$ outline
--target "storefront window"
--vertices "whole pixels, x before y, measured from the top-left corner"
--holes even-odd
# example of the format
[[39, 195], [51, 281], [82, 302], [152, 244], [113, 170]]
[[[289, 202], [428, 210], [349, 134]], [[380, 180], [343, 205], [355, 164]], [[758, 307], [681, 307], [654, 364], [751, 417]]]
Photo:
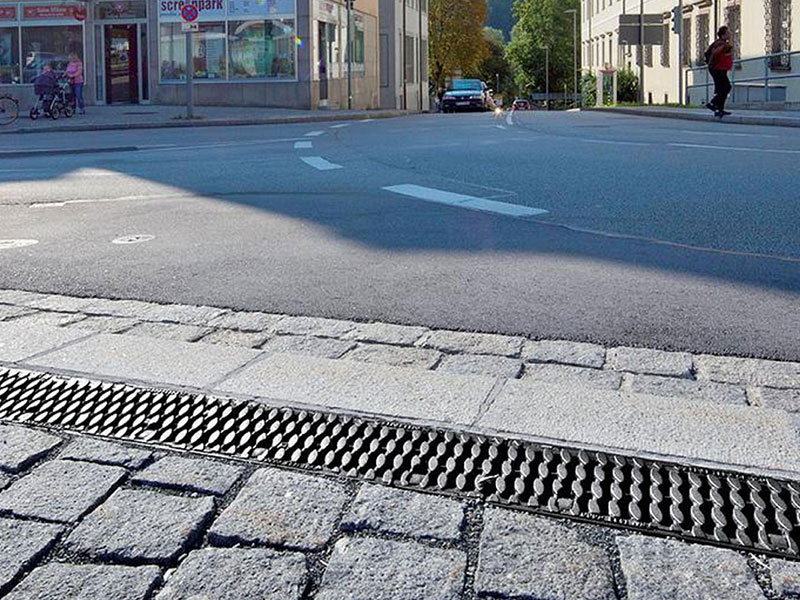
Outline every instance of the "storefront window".
[[0, 27], [0, 84], [19, 83], [20, 77], [19, 43], [18, 32], [18, 28], [6, 28]]
[[[193, 34], [193, 77], [197, 79], [226, 79], [225, 44], [225, 23], [201, 23], [199, 32]], [[186, 34], [182, 32], [180, 23], [161, 24], [160, 50], [161, 70], [161, 80], [176, 80], [185, 79], [186, 73], [185, 56], [186, 52], [185, 41]]]
[[23, 77], [23, 83], [31, 83], [42, 71], [45, 64], [52, 63], [57, 71], [65, 70], [70, 52], [76, 52], [79, 56], [83, 56], [82, 35], [82, 26], [37, 26], [37, 27], [22, 27]]
[[294, 61], [295, 53], [295, 33], [293, 20], [270, 20], [266, 21], [232, 21], [228, 23], [229, 31], [229, 45], [231, 78], [263, 78], [294, 77], [295, 69]]

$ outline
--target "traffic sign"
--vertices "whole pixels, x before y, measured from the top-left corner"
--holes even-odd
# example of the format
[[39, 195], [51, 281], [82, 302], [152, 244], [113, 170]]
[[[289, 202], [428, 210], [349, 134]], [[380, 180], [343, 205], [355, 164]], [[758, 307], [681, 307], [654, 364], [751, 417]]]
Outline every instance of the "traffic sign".
[[196, 20], [199, 16], [199, 12], [196, 6], [192, 4], [185, 4], [181, 9], [180, 14], [184, 21], [190, 23]]
[[185, 33], [191, 32], [195, 33], [199, 32], [199, 23], [195, 22], [183, 22], [181, 25], [181, 31]]
[[[664, 43], [663, 38], [663, 16], [660, 14], [627, 14], [619, 16], [619, 43], [622, 45], [637, 45], [641, 43], [648, 45], [661, 45]], [[644, 38], [641, 40], [642, 32], [644, 33]], [[640, 21], [640, 16], [643, 17]]]

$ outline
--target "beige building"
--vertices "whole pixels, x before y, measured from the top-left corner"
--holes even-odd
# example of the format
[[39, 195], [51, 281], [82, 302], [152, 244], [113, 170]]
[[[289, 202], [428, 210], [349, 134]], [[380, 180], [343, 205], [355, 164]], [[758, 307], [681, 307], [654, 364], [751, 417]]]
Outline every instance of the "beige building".
[[[800, 50], [800, 26], [792, 26], [792, 18], [800, 18], [800, 0], [685, 0], [682, 17], [683, 35], [672, 32], [673, 9], [678, 5], [678, 0], [644, 0], [644, 13], [661, 15], [664, 45], [644, 46], [643, 57], [639, 56], [638, 47], [620, 44], [620, 17], [624, 14], [639, 14], [642, 0], [582, 0], [583, 70], [597, 72], [602, 69], [631, 69], [638, 75], [641, 58], [645, 63], [645, 102], [657, 104], [679, 102], [679, 80], [682, 76], [685, 84], [684, 98], [694, 105], [703, 102], [713, 93], [713, 82], [708, 81], [704, 60], [704, 52], [715, 36], [716, 29], [724, 23], [732, 29], [736, 58], [740, 60], [731, 75], [734, 86], [731, 98], [733, 104], [762, 104], [765, 98], [774, 103], [800, 105], [800, 54], [764, 59], [767, 54]], [[680, 58], [681, 47], [683, 51], [682, 65]]]

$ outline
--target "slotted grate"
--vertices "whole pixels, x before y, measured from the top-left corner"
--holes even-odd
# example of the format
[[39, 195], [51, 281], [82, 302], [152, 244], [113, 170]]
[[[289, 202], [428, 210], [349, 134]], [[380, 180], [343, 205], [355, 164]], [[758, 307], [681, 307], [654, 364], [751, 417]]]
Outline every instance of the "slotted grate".
[[800, 560], [800, 483], [705, 469], [614, 454], [559, 447], [430, 428], [424, 428], [324, 412], [272, 407], [265, 404], [78, 379], [12, 369], [0, 369], [0, 420], [60, 428], [76, 432], [136, 442], [155, 443], [179, 449], [230, 456], [331, 473], [434, 493], [483, 498], [490, 503], [568, 518], [594, 522]]

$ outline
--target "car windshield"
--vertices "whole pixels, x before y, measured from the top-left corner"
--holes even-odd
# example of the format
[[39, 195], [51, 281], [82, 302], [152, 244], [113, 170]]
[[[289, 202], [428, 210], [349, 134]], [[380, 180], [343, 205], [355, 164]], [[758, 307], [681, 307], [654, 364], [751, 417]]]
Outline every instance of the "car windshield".
[[452, 85], [452, 90], [457, 91], [472, 90], [481, 91], [481, 85], [480, 81], [476, 80], [455, 80]]

